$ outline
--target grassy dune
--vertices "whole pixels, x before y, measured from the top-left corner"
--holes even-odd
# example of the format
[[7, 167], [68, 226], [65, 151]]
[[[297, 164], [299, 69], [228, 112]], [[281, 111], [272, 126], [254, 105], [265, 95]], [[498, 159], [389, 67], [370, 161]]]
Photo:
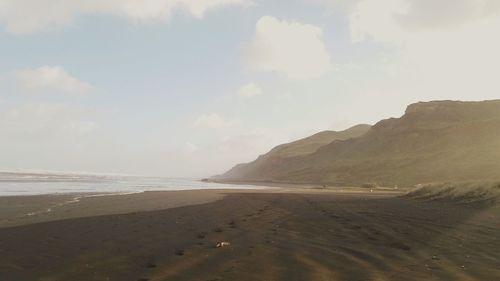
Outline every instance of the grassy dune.
[[443, 200], [464, 203], [477, 203], [500, 204], [500, 181], [495, 181], [493, 182], [475, 182], [453, 183], [430, 184], [422, 186], [417, 189], [412, 191], [407, 194], [408, 197], [425, 200]]

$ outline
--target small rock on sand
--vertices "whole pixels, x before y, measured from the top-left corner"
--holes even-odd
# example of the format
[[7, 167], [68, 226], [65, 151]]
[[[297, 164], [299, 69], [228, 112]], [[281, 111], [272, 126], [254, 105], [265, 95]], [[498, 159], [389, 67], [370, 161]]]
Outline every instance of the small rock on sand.
[[231, 243], [227, 241], [224, 241], [217, 243], [216, 248], [224, 247], [232, 245], [231, 244]]

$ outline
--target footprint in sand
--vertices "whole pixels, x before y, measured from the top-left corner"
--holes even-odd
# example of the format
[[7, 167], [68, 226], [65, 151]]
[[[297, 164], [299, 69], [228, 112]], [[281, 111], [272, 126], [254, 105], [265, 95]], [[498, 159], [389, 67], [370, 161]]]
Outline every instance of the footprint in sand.
[[362, 227], [358, 225], [354, 225], [350, 227], [350, 228], [354, 230], [358, 230], [362, 229]]
[[389, 245], [392, 248], [408, 251], [412, 250], [411, 249], [409, 246], [403, 243], [399, 242], [394, 242]]
[[236, 228], [236, 223], [233, 219], [233, 221], [231, 221], [227, 224], [231, 227], [229, 228]]

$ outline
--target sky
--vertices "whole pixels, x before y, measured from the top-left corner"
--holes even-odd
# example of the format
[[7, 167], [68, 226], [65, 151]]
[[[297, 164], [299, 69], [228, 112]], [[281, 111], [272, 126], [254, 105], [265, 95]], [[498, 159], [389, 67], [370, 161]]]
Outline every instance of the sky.
[[184, 177], [205, 177], [221, 173], [238, 163], [251, 161], [278, 144], [298, 139], [323, 130], [343, 130], [360, 123], [374, 124], [382, 119], [401, 116], [408, 104], [420, 101], [441, 100], [483, 100], [500, 98], [500, 53], [500, 1], [492, 0], [163, 0], [0, 0], [0, 170], [25, 169]]

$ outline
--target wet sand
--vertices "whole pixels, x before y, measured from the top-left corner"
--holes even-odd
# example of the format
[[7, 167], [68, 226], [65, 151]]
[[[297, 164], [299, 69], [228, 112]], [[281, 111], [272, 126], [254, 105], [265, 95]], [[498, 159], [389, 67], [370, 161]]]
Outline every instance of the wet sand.
[[[6, 205], [1, 205], [4, 223], [0, 229], [0, 280], [132, 280], [406, 280], [500, 280], [500, 210], [499, 206], [464, 205], [441, 202], [422, 202], [388, 193], [335, 192], [316, 190], [274, 190], [270, 191], [199, 191], [179, 192], [175, 195], [186, 200], [183, 205], [166, 192], [89, 198], [83, 201], [53, 209], [51, 221], [42, 215], [20, 221], [16, 214], [27, 211], [27, 206], [11, 209], [10, 215], [5, 214]], [[221, 241], [228, 241], [232, 244], [218, 249], [214, 246]], [[198, 201], [192, 199], [194, 194], [198, 194]]]
[[[53, 195], [0, 197], [0, 228], [13, 226], [72, 218], [131, 213], [135, 212], [159, 210], [197, 204], [212, 202], [223, 198], [224, 194], [219, 190], [193, 190], [190, 191], [148, 192], [128, 194], [65, 194]], [[230, 189], [225, 192], [232, 192]]]

